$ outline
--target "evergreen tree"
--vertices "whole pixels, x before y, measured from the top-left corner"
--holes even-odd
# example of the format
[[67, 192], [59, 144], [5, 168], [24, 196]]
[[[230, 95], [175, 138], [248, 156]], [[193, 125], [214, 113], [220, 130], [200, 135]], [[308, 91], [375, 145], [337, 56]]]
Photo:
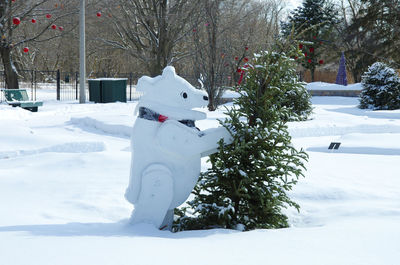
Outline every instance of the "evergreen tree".
[[400, 77], [398, 73], [393, 69], [389, 67], [385, 64], [380, 62], [376, 62], [367, 69], [369, 70], [363, 74], [361, 83], [363, 88], [360, 95], [360, 108], [366, 109], [365, 108], [377, 110], [387, 110], [400, 109]]
[[339, 62], [339, 68], [338, 73], [336, 79], [336, 84], [347, 86], [347, 80], [346, 65], [346, 61], [343, 51]]
[[348, 58], [353, 61], [352, 66], [353, 77], [356, 82], [360, 81], [362, 75], [370, 65], [378, 60], [387, 62], [391, 64], [397, 64], [396, 68], [400, 68], [400, 55], [399, 51], [400, 47], [400, 36], [399, 32], [400, 24], [400, 0], [359, 0], [360, 7], [357, 16], [353, 17], [346, 29], [344, 33], [346, 43], [349, 48], [346, 53]]
[[[219, 152], [210, 156], [211, 168], [201, 175], [197, 185], [194, 190], [194, 199], [188, 202], [190, 207], [177, 212], [180, 216], [177, 225], [177, 230], [214, 228], [216, 227], [243, 230], [249, 230], [257, 228], [280, 228], [288, 226], [287, 217], [282, 213], [282, 209], [291, 206], [299, 210], [299, 205], [290, 199], [286, 193], [295, 185], [299, 177], [303, 176], [304, 162], [309, 156], [302, 150], [298, 151], [292, 146], [286, 123], [294, 113], [293, 107], [286, 105], [286, 96], [293, 91], [305, 91], [304, 84], [297, 80], [295, 62], [282, 52], [263, 52], [256, 55], [252, 64], [243, 69], [247, 74], [244, 84], [241, 88], [241, 97], [234, 101], [234, 107], [227, 111], [228, 118], [221, 123], [232, 133], [233, 143], [225, 146], [222, 140], [219, 146]], [[191, 216], [186, 215], [190, 212]]]
[[288, 18], [288, 22], [282, 24], [282, 30], [285, 35], [290, 34], [293, 30], [299, 40], [304, 41], [299, 45], [300, 51], [301, 49], [305, 57], [301, 57], [299, 61], [303, 67], [310, 70], [311, 74], [311, 81], [314, 82], [314, 74], [316, 68], [324, 63], [323, 56], [322, 57], [323, 52], [324, 42], [327, 40], [332, 39], [331, 36], [334, 24], [337, 23], [337, 13], [335, 10], [333, 5], [328, 3], [326, 0], [304, 0], [301, 6], [292, 11]]

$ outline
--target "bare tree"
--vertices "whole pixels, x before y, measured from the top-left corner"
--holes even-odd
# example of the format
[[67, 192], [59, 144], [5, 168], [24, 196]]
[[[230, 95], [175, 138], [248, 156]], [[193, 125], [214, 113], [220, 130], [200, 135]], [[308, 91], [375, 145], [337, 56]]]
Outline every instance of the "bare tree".
[[226, 87], [236, 85], [240, 75], [236, 72], [245, 63], [249, 61], [252, 52], [265, 48], [268, 44], [269, 40], [278, 34], [279, 26], [279, 15], [282, 9], [279, 1], [266, 1], [262, 2], [247, 0], [236, 1], [232, 0], [205, 0], [201, 2], [202, 12], [201, 21], [198, 28], [193, 28], [193, 48], [194, 52], [193, 61], [193, 67], [195, 72], [208, 94], [209, 98], [208, 110], [215, 110]]
[[97, 39], [117, 49], [121, 49], [125, 51], [132, 57], [140, 61], [143, 66], [151, 76], [159, 75], [165, 66], [173, 64], [182, 58], [189, 55], [185, 52], [179, 51], [176, 48], [184, 39], [188, 31], [189, 22], [194, 16], [198, 15], [198, 1], [182, 0], [116, 0], [113, 5], [109, 0], [105, 2], [108, 6], [106, 10], [111, 19], [111, 25], [113, 29], [113, 37], [105, 34], [100, 34]]
[[64, 18], [70, 16], [74, 11], [69, 5], [71, 1], [64, 1], [60, 4], [49, 0], [43, 0], [35, 1], [31, 0], [25, 1], [20, 1], [4, 0], [0, 2], [0, 33], [1, 35], [0, 50], [5, 76], [5, 81], [8, 88], [15, 89], [19, 89], [18, 78], [18, 72], [13, 62], [13, 50], [23, 47], [25, 52], [28, 52], [26, 45], [32, 42], [42, 42], [50, 40], [63, 35], [63, 27], [57, 26], [57, 22], [59, 22]]

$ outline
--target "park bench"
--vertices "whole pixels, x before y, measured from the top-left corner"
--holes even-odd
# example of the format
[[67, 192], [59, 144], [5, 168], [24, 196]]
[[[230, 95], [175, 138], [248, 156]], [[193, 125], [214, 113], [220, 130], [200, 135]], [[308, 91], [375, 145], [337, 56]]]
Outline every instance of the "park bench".
[[38, 111], [38, 107], [43, 105], [43, 102], [35, 101], [30, 101], [27, 93], [26, 89], [4, 89], [3, 91], [7, 104], [8, 104], [14, 107], [20, 107], [24, 109], [26, 109], [33, 112], [37, 112]]

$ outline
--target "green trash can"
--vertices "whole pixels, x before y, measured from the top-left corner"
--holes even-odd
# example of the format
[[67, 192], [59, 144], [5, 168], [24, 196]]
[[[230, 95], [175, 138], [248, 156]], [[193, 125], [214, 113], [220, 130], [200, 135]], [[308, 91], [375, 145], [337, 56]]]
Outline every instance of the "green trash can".
[[103, 103], [101, 97], [101, 84], [100, 80], [96, 79], [90, 79], [88, 80], [89, 88], [89, 101], [97, 103]]
[[96, 103], [107, 103], [120, 101], [118, 102], [127, 102], [126, 93], [127, 78], [99, 78], [95, 79], [88, 79], [89, 87], [89, 101], [93, 101]]

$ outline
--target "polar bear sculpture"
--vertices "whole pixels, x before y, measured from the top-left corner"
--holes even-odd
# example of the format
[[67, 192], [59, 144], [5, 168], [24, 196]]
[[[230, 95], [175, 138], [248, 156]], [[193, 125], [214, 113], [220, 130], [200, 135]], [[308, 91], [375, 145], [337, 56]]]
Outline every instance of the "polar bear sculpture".
[[196, 89], [184, 79], [175, 74], [175, 69], [171, 66], [167, 66], [163, 71], [162, 75], [152, 78], [145, 76], [140, 78], [137, 85], [137, 90], [144, 93], [138, 104], [136, 111], [140, 114], [134, 125], [131, 141], [132, 154], [130, 178], [130, 182], [125, 194], [126, 199], [134, 205], [134, 209], [131, 219], [132, 223], [151, 223], [161, 229], [171, 229], [173, 220], [173, 212], [175, 208], [185, 202], [195, 185], [200, 174], [201, 164], [200, 158], [216, 151], [218, 146], [218, 142], [222, 137], [226, 143], [231, 142], [231, 137], [227, 130], [223, 127], [199, 131], [194, 124], [194, 120], [206, 119], [206, 114], [192, 109], [198, 107], [204, 107], [209, 103], [206, 93]]

